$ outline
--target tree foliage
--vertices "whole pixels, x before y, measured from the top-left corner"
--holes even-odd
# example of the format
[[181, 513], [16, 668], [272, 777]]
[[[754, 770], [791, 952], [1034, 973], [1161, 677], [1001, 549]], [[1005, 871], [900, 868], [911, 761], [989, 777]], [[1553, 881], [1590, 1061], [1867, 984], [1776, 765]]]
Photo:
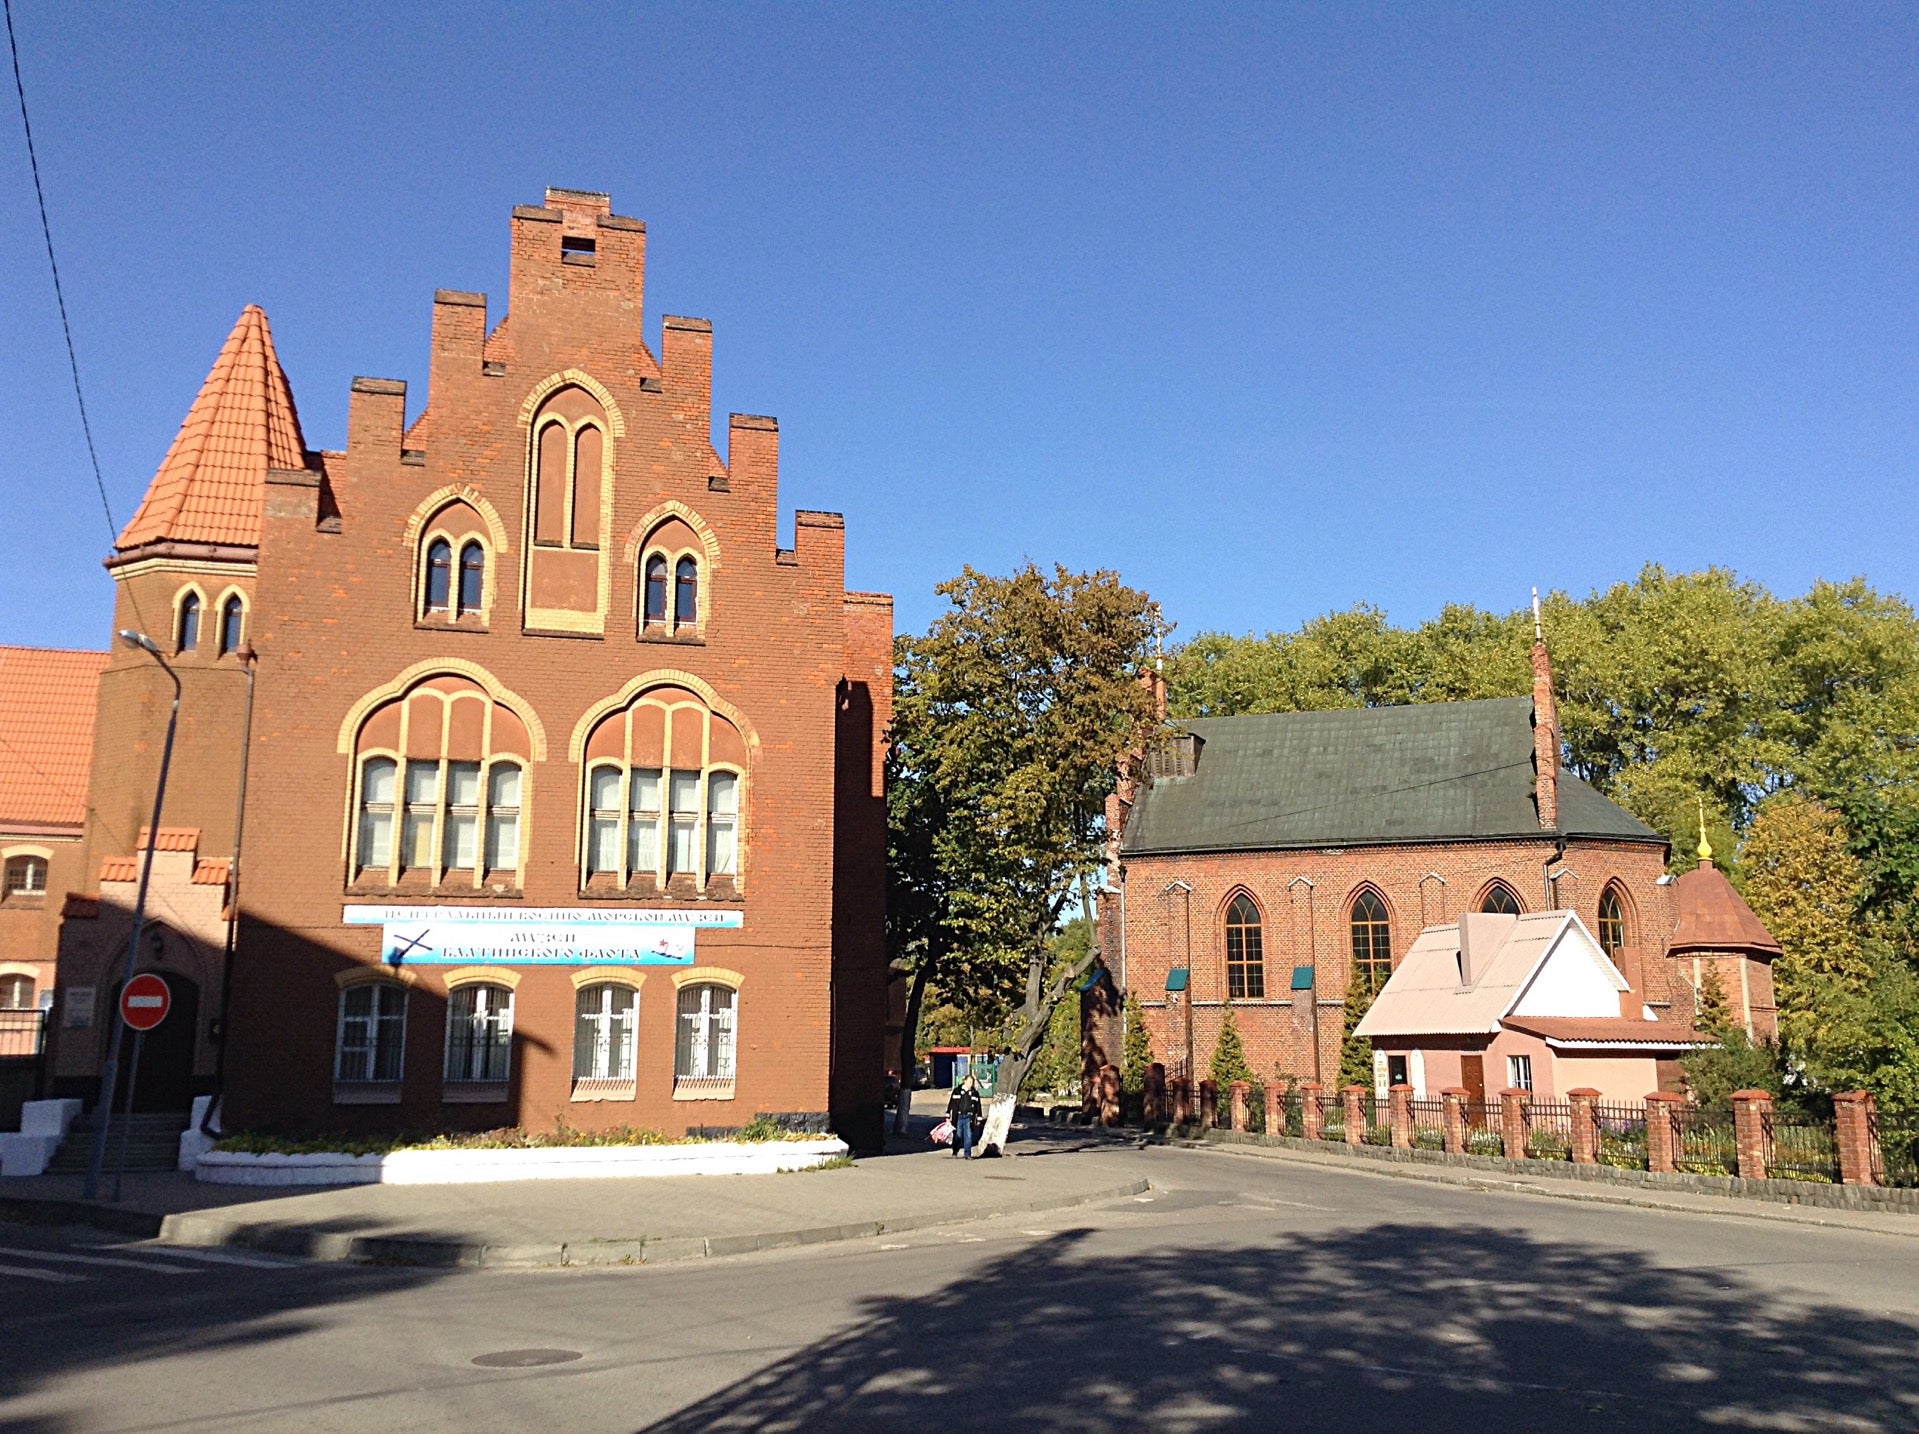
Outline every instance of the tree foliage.
[[1162, 625], [1154, 603], [1110, 573], [1043, 572], [1031, 564], [1003, 579], [968, 569], [935, 590], [949, 604], [924, 634], [896, 641], [892, 774], [913, 789], [888, 805], [896, 824], [891, 846], [914, 864], [890, 891], [902, 909], [888, 916], [899, 970], [935, 962], [943, 986], [982, 1013], [1016, 1011], [1002, 1085], [1016, 1090], [1062, 996], [1096, 957], [1090, 949], [1068, 971], [1049, 971], [1051, 940], [1063, 913], [1101, 865], [1105, 837], [1104, 805], [1124, 756], [1144, 744], [1156, 720], [1152, 697], [1139, 678]]
[[1123, 1044], [1122, 1086], [1129, 1092], [1143, 1091], [1148, 1068], [1157, 1060], [1141, 1006], [1132, 992], [1128, 990], [1123, 997], [1123, 1017], [1125, 1025]]
[[1223, 1093], [1234, 1081], [1254, 1082], [1254, 1074], [1246, 1057], [1242, 1036], [1238, 1029], [1231, 1005], [1227, 1004], [1224, 1012], [1221, 1030], [1215, 1045], [1209, 1069], [1209, 1077]]

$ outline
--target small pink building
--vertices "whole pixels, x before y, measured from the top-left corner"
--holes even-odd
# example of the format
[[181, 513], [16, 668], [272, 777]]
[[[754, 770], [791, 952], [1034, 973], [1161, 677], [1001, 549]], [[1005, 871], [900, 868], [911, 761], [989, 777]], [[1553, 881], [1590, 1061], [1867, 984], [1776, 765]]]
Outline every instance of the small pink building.
[[1630, 985], [1574, 912], [1553, 910], [1521, 915], [1475, 913], [1423, 930], [1380, 992], [1355, 1033], [1373, 1042], [1375, 1086], [1381, 1098], [1390, 1084], [1408, 1083], [1418, 1099], [1436, 1099], [1443, 1089], [1463, 1087], [1476, 1102], [1511, 1086], [1529, 1090], [1540, 1100], [1561, 1100], [1570, 1089], [1595, 1088], [1607, 1102], [1637, 1102], [1650, 1092], [1678, 1086], [1678, 1058], [1711, 1041], [1682, 1025], [1659, 1021], [1632, 996]]

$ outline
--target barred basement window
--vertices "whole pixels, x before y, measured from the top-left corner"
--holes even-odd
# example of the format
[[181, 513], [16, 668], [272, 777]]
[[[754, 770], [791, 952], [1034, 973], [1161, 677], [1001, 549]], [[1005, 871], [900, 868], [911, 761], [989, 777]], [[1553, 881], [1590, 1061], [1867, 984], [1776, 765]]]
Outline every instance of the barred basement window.
[[631, 987], [611, 984], [596, 984], [583, 987], [577, 992], [574, 1067], [574, 1079], [585, 1081], [633, 1081], [637, 994]]
[[340, 993], [335, 1078], [341, 1083], [399, 1082], [403, 1070], [404, 1030], [408, 993], [404, 987], [381, 981], [352, 986]]
[[737, 992], [717, 984], [692, 984], [678, 991], [675, 1066], [676, 1081], [732, 1081], [735, 1077], [735, 1019]]
[[1234, 897], [1226, 913], [1225, 929], [1229, 999], [1264, 999], [1263, 965], [1263, 936], [1259, 911], [1248, 895], [1242, 893]]
[[458, 987], [449, 994], [445, 1079], [447, 1083], [503, 1083], [508, 1079], [513, 1019], [513, 992], [503, 985], [479, 984]]

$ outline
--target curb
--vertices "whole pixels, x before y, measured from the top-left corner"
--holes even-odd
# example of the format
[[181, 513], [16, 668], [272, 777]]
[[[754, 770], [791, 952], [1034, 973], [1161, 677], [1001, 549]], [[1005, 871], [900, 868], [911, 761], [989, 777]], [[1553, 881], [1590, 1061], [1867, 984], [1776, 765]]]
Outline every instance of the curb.
[[1289, 1160], [1319, 1168], [1499, 1193], [1529, 1195], [1578, 1202], [1693, 1215], [1726, 1216], [1919, 1239], [1919, 1221], [1910, 1221], [1908, 1229], [1892, 1223], [1863, 1224], [1832, 1216], [1861, 1215], [1901, 1215], [1904, 1211], [1883, 1209], [1847, 1209], [1786, 1202], [1730, 1192], [1670, 1192], [1724, 1203], [1720, 1209], [1659, 1197], [1663, 1192], [1632, 1193], [1624, 1189], [1583, 1188], [1571, 1180], [1543, 1174], [1532, 1178], [1483, 1173], [1464, 1167], [1360, 1159], [1260, 1144], [1174, 1138], [1164, 1142], [1171, 1147], [1264, 1160]]
[[349, 1234], [298, 1226], [250, 1225], [196, 1212], [162, 1216], [81, 1201], [0, 1198], [0, 1218], [28, 1223], [89, 1225], [187, 1247], [235, 1247], [320, 1261], [450, 1268], [522, 1269], [622, 1265], [653, 1265], [868, 1238], [878, 1235], [973, 1222], [1008, 1215], [1059, 1210], [1142, 1194], [1151, 1188], [1148, 1180], [1141, 1179], [1064, 1198], [1001, 1202], [960, 1212], [886, 1218], [779, 1231], [710, 1236], [641, 1237], [562, 1243], [510, 1244]]

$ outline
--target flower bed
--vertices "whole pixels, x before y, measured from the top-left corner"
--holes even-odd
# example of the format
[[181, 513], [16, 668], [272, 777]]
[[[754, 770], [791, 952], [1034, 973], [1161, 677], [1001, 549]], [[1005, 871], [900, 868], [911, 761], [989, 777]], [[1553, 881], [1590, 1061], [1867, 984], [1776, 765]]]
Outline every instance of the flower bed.
[[657, 1132], [628, 1127], [602, 1132], [580, 1132], [563, 1127], [549, 1134], [513, 1128], [473, 1133], [375, 1137], [282, 1137], [245, 1133], [225, 1137], [196, 1161], [195, 1177], [203, 1182], [257, 1186], [465, 1183], [542, 1179], [610, 1178], [793, 1171], [844, 1162], [850, 1152], [840, 1139], [784, 1131], [769, 1121], [756, 1121], [731, 1139], [669, 1139]]

